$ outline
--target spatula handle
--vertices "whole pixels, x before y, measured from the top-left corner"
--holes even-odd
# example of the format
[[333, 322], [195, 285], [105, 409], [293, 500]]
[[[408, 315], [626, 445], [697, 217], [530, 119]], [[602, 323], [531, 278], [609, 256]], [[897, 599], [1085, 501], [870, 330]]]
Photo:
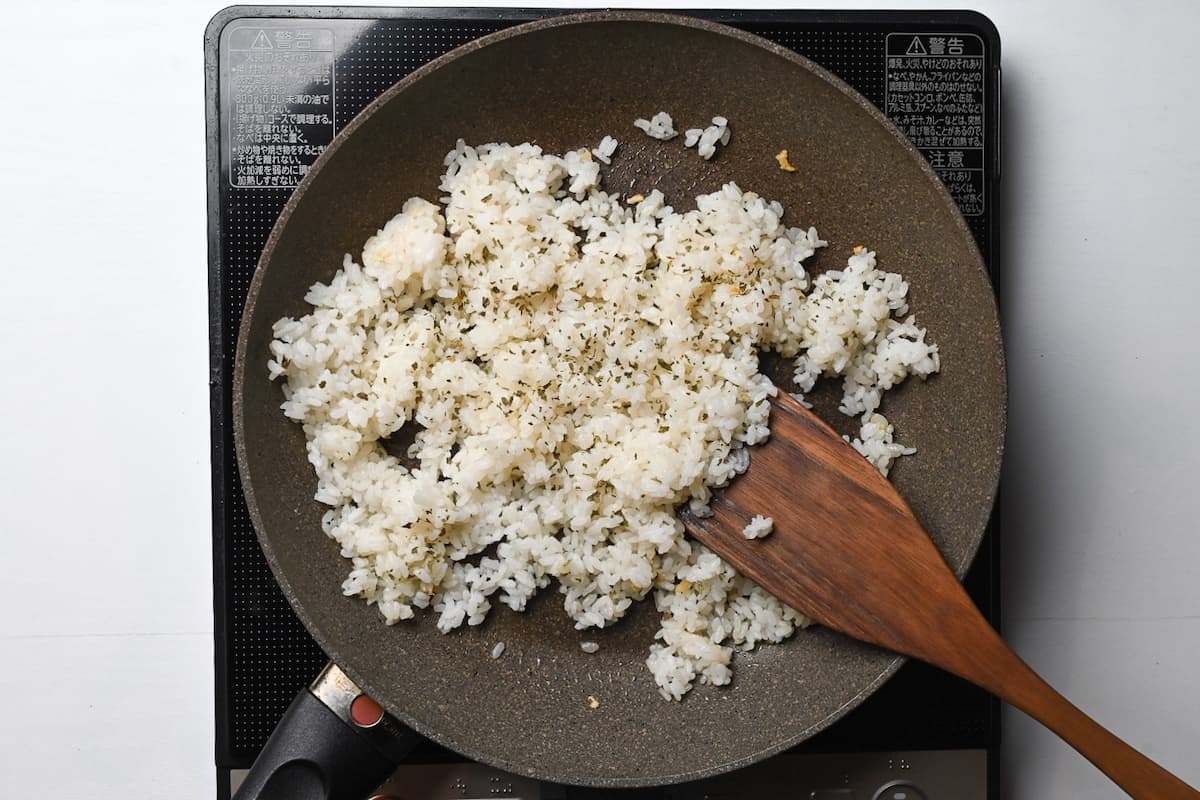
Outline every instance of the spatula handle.
[[988, 633], [980, 633], [977, 640], [980, 645], [970, 667], [963, 669], [961, 663], [945, 667], [989, 690], [1003, 700], [1027, 713], [1058, 735], [1108, 776], [1135, 800], [1200, 800], [1200, 793], [1100, 725], [1061, 695], [1016, 654], [980, 616], [979, 621]]

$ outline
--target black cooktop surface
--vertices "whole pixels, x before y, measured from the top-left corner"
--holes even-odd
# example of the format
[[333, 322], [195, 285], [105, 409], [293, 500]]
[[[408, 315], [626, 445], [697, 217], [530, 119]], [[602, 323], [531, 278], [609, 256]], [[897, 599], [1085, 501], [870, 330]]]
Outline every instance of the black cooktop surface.
[[[219, 768], [244, 767], [251, 762], [298, 689], [313, 680], [326, 658], [289, 609], [260, 551], [242, 496], [233, 448], [230, 410], [233, 360], [242, 305], [263, 244], [288, 196], [335, 134], [381, 92], [419, 66], [461, 44], [517, 23], [556, 12], [543, 10], [242, 7], [225, 10], [213, 20], [205, 40], [207, 73], [211, 386], [216, 650], [216, 757]], [[964, 213], [996, 281], [995, 199], [999, 173], [999, 40], [988, 20], [970, 12], [892, 13], [711, 11], [691, 13], [740, 27], [800, 53], [834, 72], [872, 101], [910, 137], [942, 177]], [[908, 663], [874, 698], [801, 747], [805, 752], [993, 748], [999, 740], [998, 704], [987, 694], [924, 664]], [[997, 536], [994, 523], [966, 583], [974, 599], [994, 622], [997, 614]], [[413, 758], [429, 760], [452, 759], [454, 755], [428, 743]]]

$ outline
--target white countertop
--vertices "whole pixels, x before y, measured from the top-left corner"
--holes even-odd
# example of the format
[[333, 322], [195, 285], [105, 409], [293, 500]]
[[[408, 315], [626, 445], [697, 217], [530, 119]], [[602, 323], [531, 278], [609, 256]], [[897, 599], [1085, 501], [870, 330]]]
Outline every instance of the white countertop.
[[[219, 2], [125, 2], [11, 6], [4, 14], [0, 66], [7, 88], [0, 134], [0, 218], [6, 275], [0, 341], [6, 364], [0, 579], [0, 685], [8, 689], [0, 724], [0, 768], [7, 797], [214, 797], [203, 74], [201, 36]], [[1001, 32], [1003, 58], [1003, 294], [1011, 388], [1010, 438], [1004, 489], [1004, 626], [1017, 652], [1076, 703], [1195, 786], [1200, 784], [1200, 532], [1197, 289], [1200, 278], [1200, 116], [1195, 49], [1200, 3], [978, 2]], [[1106, 779], [1042, 728], [1012, 710], [1006, 714], [1003, 772], [1011, 800], [1122, 797]], [[960, 7], [956, 2], [877, 2], [865, 7]]]

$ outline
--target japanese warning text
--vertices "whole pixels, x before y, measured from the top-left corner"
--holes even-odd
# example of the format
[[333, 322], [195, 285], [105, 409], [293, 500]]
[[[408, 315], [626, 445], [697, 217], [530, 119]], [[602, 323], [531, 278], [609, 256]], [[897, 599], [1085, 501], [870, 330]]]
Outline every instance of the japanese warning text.
[[334, 136], [334, 108], [333, 33], [329, 30], [248, 27], [231, 30], [227, 49], [228, 59], [222, 92], [228, 94], [224, 123], [227, 127], [229, 181], [235, 187], [295, 187]]
[[983, 215], [985, 203], [985, 63], [982, 40], [975, 34], [894, 34], [887, 35], [885, 113], [920, 150], [941, 178], [965, 216]]

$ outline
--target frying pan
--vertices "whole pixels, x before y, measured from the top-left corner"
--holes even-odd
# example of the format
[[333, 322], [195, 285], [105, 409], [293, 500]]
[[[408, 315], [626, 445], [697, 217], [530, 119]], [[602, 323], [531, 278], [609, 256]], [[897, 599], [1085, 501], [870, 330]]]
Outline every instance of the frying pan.
[[[994, 298], [980, 255], [957, 208], [920, 155], [871, 104], [816, 64], [758, 38], [717, 24], [669, 15], [623, 11], [551, 18], [506, 30], [460, 48], [410, 75], [369, 106], [340, 134], [292, 196], [270, 236], [248, 294], [236, 355], [234, 413], [238, 461], [249, 509], [268, 562], [294, 610], [340, 670], [331, 673], [350, 699], [362, 690], [388, 711], [384, 727], [404, 725], [468, 757], [520, 774], [573, 785], [638, 786], [696, 779], [746, 765], [789, 747], [827, 727], [865, 699], [897, 669], [900, 658], [819, 629], [800, 631], [787, 642], [736, 655], [734, 682], [726, 687], [698, 686], [679, 703], [662, 700], [644, 663], [657, 624], [652, 602], [639, 603], [622, 622], [602, 631], [577, 632], [554, 589], [545, 589], [521, 615], [497, 606], [483, 625], [439, 635], [432, 614], [387, 628], [374, 608], [339, 591], [348, 566], [323, 534], [302, 429], [280, 413], [281, 389], [266, 378], [272, 325], [279, 317], [303, 315], [307, 287], [330, 279], [347, 252], [359, 257], [363, 243], [414, 194], [436, 202], [444, 155], [460, 137], [471, 143], [532, 141], [551, 153], [596, 143], [607, 133], [623, 142], [604, 178], [608, 189], [630, 195], [660, 187], [677, 208], [730, 180], [784, 204], [789, 225], [815, 225], [829, 245], [808, 263], [812, 272], [839, 267], [858, 243], [877, 250], [883, 266], [909, 278], [911, 305], [941, 350], [943, 371], [924, 383], [910, 381], [888, 396], [883, 409], [904, 440], [920, 450], [894, 467], [893, 478], [960, 578], [976, 553], [992, 507], [1001, 463], [1005, 414], [1003, 350]], [[340, 785], [339, 754], [298, 755], [301, 742], [326, 725], [305, 715], [315, 692], [302, 692], [290, 714], [303, 730], [298, 740], [278, 730], [252, 783], [264, 798], [271, 785]], [[681, 142], [650, 140], [631, 124], [662, 109], [671, 112], [679, 129], [705, 125], [716, 114], [729, 118], [734, 139], [707, 163]], [[818, 410], [833, 420], [839, 381], [816, 397]], [[774, 154], [785, 147], [798, 172], [779, 170]], [[789, 386], [785, 365], [766, 363], [781, 386]], [[328, 700], [328, 686], [313, 690], [347, 717], [345, 702]], [[579, 650], [585, 638], [601, 644], [595, 655]], [[497, 642], [507, 644], [502, 658], [490, 658]]]

